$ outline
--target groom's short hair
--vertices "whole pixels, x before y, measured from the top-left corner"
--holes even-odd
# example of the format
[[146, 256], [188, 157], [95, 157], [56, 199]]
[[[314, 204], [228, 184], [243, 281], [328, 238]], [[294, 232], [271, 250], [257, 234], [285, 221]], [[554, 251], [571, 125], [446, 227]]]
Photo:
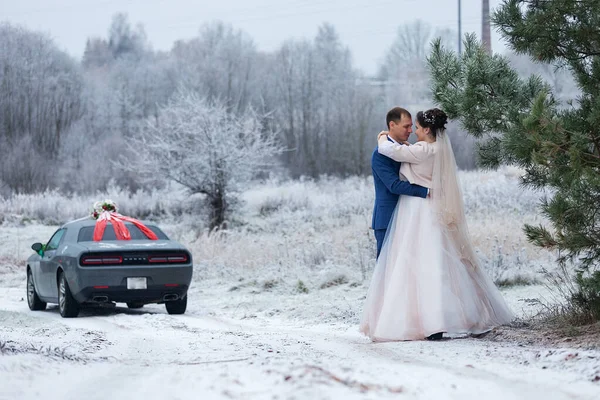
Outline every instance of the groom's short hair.
[[403, 116], [408, 116], [406, 117], [412, 118], [412, 117], [409, 111], [403, 108], [399, 107], [395, 107], [388, 111], [388, 112], [386, 116], [386, 123], [389, 130], [390, 126], [390, 122], [392, 121], [397, 122], [401, 120]]

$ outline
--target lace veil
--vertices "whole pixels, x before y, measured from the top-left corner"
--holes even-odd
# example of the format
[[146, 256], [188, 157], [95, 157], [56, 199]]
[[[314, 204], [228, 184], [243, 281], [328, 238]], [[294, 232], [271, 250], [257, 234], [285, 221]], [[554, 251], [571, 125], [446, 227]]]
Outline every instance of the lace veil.
[[431, 193], [434, 209], [448, 239], [454, 242], [461, 253], [461, 260], [473, 268], [477, 268], [477, 259], [470, 239], [467, 225], [463, 198], [457, 174], [457, 168], [454, 153], [449, 138], [444, 129], [439, 129], [436, 135], [437, 150], [434, 162]]

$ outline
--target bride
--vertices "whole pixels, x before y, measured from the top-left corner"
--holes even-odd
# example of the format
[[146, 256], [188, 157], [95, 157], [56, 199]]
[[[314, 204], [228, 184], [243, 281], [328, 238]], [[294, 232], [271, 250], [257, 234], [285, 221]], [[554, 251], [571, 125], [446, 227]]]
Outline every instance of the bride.
[[413, 145], [401, 145], [388, 141], [384, 131], [379, 137], [378, 152], [401, 163], [401, 179], [430, 188], [431, 196], [425, 200], [415, 197], [401, 196], [393, 215], [370, 285], [359, 330], [374, 341], [441, 339], [443, 333], [481, 335], [496, 326], [510, 322], [514, 318], [497, 288], [478, 263], [469, 237], [453, 151], [445, 130], [447, 116], [442, 110], [432, 109], [417, 114], [416, 131], [418, 142]]

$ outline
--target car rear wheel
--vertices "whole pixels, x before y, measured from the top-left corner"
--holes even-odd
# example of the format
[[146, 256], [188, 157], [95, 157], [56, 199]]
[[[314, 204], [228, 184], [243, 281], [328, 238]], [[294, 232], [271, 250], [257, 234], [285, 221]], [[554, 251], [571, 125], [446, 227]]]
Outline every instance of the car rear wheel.
[[172, 315], [184, 314], [186, 310], [187, 304], [187, 296], [184, 297], [184, 298], [172, 301], [165, 302], [165, 306], [168, 313]]
[[138, 309], [143, 307], [144, 305], [143, 303], [129, 302], [127, 302], [127, 307], [131, 309]]
[[47, 303], [40, 300], [37, 294], [31, 271], [27, 270], [27, 295], [28, 305], [31, 311], [40, 311], [46, 309]]
[[70, 318], [77, 317], [79, 313], [80, 305], [73, 297], [69, 287], [65, 276], [63, 272], [60, 272], [59, 279], [59, 291], [58, 295], [59, 299], [59, 309], [60, 313], [63, 318]]

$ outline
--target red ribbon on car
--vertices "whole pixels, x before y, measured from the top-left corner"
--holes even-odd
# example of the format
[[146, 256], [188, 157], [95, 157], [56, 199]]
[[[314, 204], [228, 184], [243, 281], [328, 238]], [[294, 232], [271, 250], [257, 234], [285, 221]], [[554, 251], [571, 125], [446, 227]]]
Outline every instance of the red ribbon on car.
[[124, 216], [116, 212], [103, 211], [97, 219], [93, 235], [93, 241], [101, 241], [108, 222], [110, 222], [113, 226], [117, 240], [131, 240], [131, 236], [129, 231], [125, 225], [125, 222], [130, 222], [142, 231], [146, 237], [151, 240], [159, 240], [155, 233], [138, 220], [130, 217]]

